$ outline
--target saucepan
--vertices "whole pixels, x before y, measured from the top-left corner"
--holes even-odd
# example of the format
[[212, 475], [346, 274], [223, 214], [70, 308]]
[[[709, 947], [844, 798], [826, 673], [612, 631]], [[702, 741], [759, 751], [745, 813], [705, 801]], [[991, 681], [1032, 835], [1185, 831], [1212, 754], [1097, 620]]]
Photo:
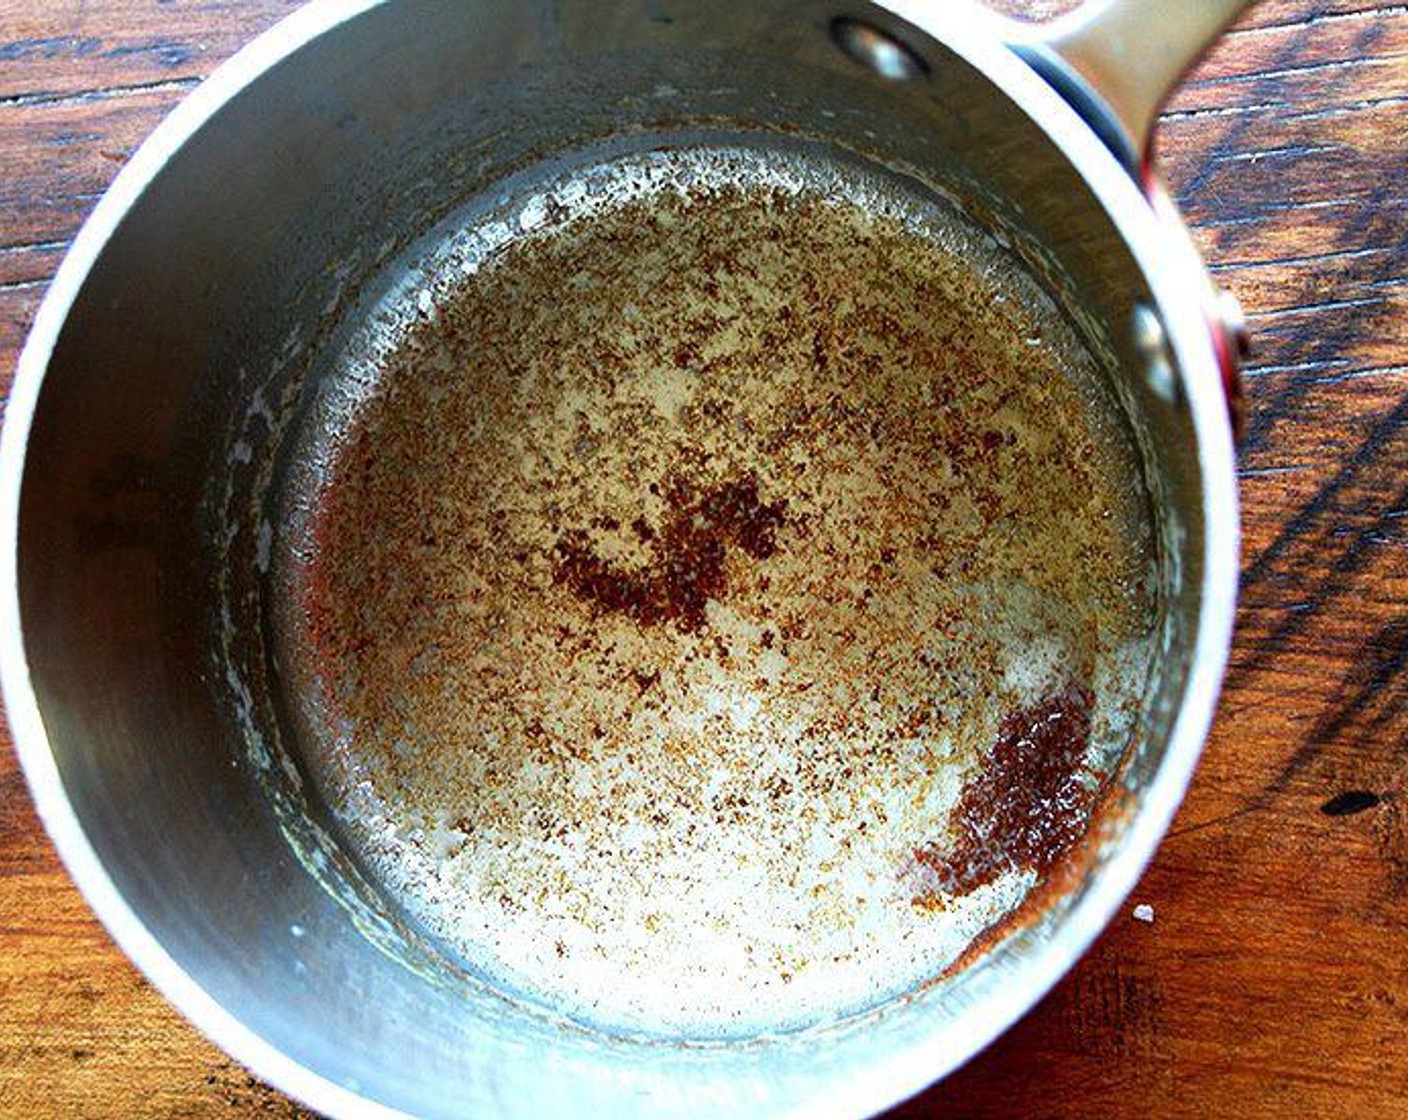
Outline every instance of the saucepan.
[[[1124, 901], [1178, 806], [1209, 728], [1230, 640], [1238, 551], [1234, 459], [1240, 324], [1234, 300], [1214, 288], [1147, 158], [1163, 95], [1242, 6], [1234, 0], [1092, 2], [1043, 26], [1016, 25], [968, 4], [849, 0], [389, 0], [309, 5], [224, 64], [140, 148], [82, 229], [40, 309], [9, 398], [0, 453], [5, 590], [0, 662], [10, 727], [39, 812], [74, 880], [124, 951], [194, 1024], [259, 1075], [328, 1115], [873, 1114], [945, 1076], [1027, 1011], [1083, 952]], [[1112, 642], [1134, 634], [1137, 650], [1127, 692], [1111, 691]], [[1048, 690], [1017, 712], [992, 707], [1042, 677]]]

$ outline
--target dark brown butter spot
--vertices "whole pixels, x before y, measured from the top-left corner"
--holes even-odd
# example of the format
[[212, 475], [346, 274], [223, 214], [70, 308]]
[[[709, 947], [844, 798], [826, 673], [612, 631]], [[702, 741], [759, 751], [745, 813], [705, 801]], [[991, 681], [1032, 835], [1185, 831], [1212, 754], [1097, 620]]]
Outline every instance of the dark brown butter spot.
[[556, 544], [556, 580], [579, 598], [648, 626], [672, 621], [683, 631], [697, 631], [703, 627], [707, 601], [722, 597], [726, 589], [726, 544], [731, 543], [753, 558], [763, 560], [775, 554], [777, 530], [783, 525], [786, 502], [764, 503], [759, 496], [756, 478], [749, 477], [698, 491], [685, 480], [673, 479], [662, 489], [652, 485], [652, 493], [661, 493], [667, 503], [667, 517], [658, 532], [643, 532], [640, 518], [634, 524], [637, 536], [651, 548], [651, 563], [641, 568], [627, 568], [598, 557], [586, 533], [579, 530], [564, 534]]
[[1074, 686], [1002, 721], [994, 746], [978, 774], [967, 784], [952, 817], [954, 841], [950, 846], [930, 842], [915, 849], [912, 855], [922, 871], [923, 889], [912, 899], [916, 906], [939, 908], [944, 896], [964, 895], [992, 882], [1008, 870], [1034, 870], [1042, 877], [1072, 849], [1084, 832], [1097, 787], [1085, 764], [1091, 729], [1092, 693], [1085, 686]]

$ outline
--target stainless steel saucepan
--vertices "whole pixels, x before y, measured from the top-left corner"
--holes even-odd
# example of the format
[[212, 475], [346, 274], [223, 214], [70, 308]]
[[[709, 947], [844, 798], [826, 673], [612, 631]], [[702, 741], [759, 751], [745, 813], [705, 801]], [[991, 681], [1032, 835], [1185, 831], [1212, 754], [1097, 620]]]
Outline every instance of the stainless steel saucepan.
[[[47, 294], [19, 363], [0, 441], [0, 524], [6, 537], [0, 667], [10, 727], [39, 811], [73, 878], [124, 951], [192, 1022], [253, 1071], [322, 1112], [338, 1116], [871, 1114], [951, 1072], [1031, 1007], [1091, 943], [1132, 888], [1183, 796], [1211, 720], [1231, 635], [1239, 549], [1233, 448], [1241, 326], [1232, 300], [1215, 289], [1147, 161], [1150, 129], [1167, 90], [1240, 8], [1240, 0], [1097, 0], [1044, 26], [1023, 27], [959, 2], [832, 0], [354, 0], [310, 4], [225, 63], [141, 147], [86, 223]], [[445, 258], [433, 240], [446, 221], [537, 182], [572, 183], [582, 151], [633, 158], [693, 143], [840, 161], [848, 175], [898, 175], [958, 208], [1024, 262], [1104, 366], [1138, 462], [1128, 485], [1149, 500], [1159, 566], [1155, 664], [1083, 845], [1067, 851], [1028, 907], [915, 988], [825, 1024], [745, 1034], [595, 1028], [545, 1002], [519, 999], [451, 962], [385, 894], [287, 747], [309, 715], [289, 699], [307, 666], [288, 663], [275, 576], [302, 511], [279, 507], [289, 478], [322, 478], [298, 452], [333, 350], [365, 325], [399, 274]], [[728, 549], [766, 560], [781, 546], [784, 514], [751, 475], [702, 498], [682, 490], [674, 531], [691, 569], [605, 587], [609, 565], [567, 536], [516, 563], [545, 565], [643, 631], [674, 609], [669, 638], [702, 629], [724, 547], [686, 537], [706, 529], [732, 534]], [[396, 563], [380, 591], [354, 572], [345, 585], [399, 603]], [[516, 355], [516, 321], [482, 343]], [[430, 406], [407, 429], [446, 420]], [[416, 658], [403, 669], [410, 686], [429, 662]], [[552, 337], [553, 300], [534, 321]]]

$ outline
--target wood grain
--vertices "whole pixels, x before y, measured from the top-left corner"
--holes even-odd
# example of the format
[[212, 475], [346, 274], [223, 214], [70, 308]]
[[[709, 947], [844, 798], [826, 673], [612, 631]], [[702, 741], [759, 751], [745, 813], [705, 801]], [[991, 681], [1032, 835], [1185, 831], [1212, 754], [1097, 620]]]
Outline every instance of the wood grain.
[[[1408, 6], [1362, 0], [1264, 0], [1204, 61], [1170, 105], [1158, 137], [1162, 164], [1220, 280], [1243, 297], [1257, 340], [1247, 375], [1252, 407], [1241, 472], [1245, 516], [1244, 591], [1231, 672], [1214, 734], [1187, 801], [1133, 899], [1156, 908], [1151, 925], [1124, 913], [1062, 984], [1011, 1032], [948, 1081], [899, 1109], [897, 1116], [1372, 1116], [1408, 1114], [1408, 505]], [[97, 0], [46, 5], [0, 0], [0, 368], [7, 378], [43, 289], [85, 214], [136, 144], [202, 75], [294, 5], [290, 0]], [[64, 875], [34, 816], [9, 749], [0, 749], [0, 1116], [304, 1116], [213, 1049], [166, 1007], [110, 943]]]

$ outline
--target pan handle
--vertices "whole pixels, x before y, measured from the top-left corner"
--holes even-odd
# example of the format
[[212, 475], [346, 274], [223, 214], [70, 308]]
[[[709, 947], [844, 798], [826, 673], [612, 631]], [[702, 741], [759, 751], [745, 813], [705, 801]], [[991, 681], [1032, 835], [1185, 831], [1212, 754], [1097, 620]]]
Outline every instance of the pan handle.
[[1246, 5], [1249, 0], [1088, 0], [1074, 11], [1041, 25], [1028, 26], [1009, 35], [1010, 44], [1072, 103], [1135, 174], [1141, 176], [1148, 160], [1152, 131], [1160, 108], [1173, 87]]
[[[1006, 41], [1076, 109], [1136, 178], [1163, 226], [1196, 253], [1173, 201], [1151, 164], [1151, 134], [1163, 103], [1178, 81], [1248, 4], [1248, 0], [1088, 0], [1077, 9], [1042, 25], [1007, 26]], [[1203, 307], [1223, 385], [1234, 437], [1239, 437], [1244, 427], [1245, 401], [1239, 367], [1250, 346], [1245, 321], [1235, 297], [1206, 281]]]

